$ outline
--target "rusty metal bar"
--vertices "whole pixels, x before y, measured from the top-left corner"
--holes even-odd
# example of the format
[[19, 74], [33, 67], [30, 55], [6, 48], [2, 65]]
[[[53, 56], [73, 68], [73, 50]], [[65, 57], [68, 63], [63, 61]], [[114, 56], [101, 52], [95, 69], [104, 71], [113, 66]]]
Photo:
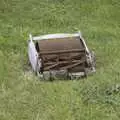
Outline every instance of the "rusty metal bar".
[[59, 63], [55, 63], [57, 64], [54, 64], [50, 66], [44, 68], [45, 72], [47, 70], [49, 70], [59, 65]]
[[45, 55], [58, 54], [66, 53], [70, 53], [83, 52], [86, 50], [84, 49], [73, 49], [71, 50], [65, 50], [53, 51], [44, 52], [40, 52], [40, 55]]
[[[81, 60], [74, 60], [72, 61], [59, 61], [59, 64], [63, 64], [72, 63], [81, 62]], [[49, 63], [44, 63], [44, 65], [52, 65], [58, 63], [56, 62], [47, 62]]]
[[69, 69], [79, 65], [85, 62], [85, 60], [83, 60], [74, 64], [63, 67], [59, 68], [62, 70], [65, 69]]
[[46, 57], [41, 56], [43, 57], [42, 58], [44, 61], [45, 62], [51, 61], [57, 59], [58, 56], [57, 55], [55, 56], [50, 58]]
[[[78, 65], [83, 63], [84, 62], [86, 61], [84, 60], [78, 60], [74, 61], [70, 61], [75, 64], [64, 66], [66, 67], [62, 67], [60, 68], [61, 70], [66, 69], [72, 68]], [[44, 68], [44, 70], [49, 70], [56, 67], [61, 64], [66, 64], [71, 62], [64, 61], [63, 62], [59, 62], [57, 63]]]
[[[83, 56], [85, 55], [82, 53], [78, 53], [77, 55], [73, 55], [69, 57], [65, 56], [64, 57], [62, 56], [59, 57], [59, 61], [68, 60], [74, 59], [78, 59]], [[55, 61], [58, 57], [58, 55], [54, 55], [56, 56], [52, 56], [51, 58], [47, 56], [41, 56], [41, 57], [44, 61], [44, 63], [54, 60]]]

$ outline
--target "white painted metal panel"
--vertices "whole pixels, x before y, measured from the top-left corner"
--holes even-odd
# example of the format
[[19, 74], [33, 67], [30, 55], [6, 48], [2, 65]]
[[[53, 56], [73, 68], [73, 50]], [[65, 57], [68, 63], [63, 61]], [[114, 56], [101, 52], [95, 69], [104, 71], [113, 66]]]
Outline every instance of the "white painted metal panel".
[[34, 41], [39, 40], [52, 39], [56, 38], [60, 38], [73, 37], [78, 37], [79, 35], [79, 33], [71, 34], [67, 34], [61, 33], [59, 34], [51, 34], [39, 36], [33, 37], [33, 40], [36, 40]]
[[28, 52], [29, 60], [34, 71], [36, 71], [37, 63], [38, 54], [35, 47], [34, 43], [33, 43], [31, 39], [28, 44]]

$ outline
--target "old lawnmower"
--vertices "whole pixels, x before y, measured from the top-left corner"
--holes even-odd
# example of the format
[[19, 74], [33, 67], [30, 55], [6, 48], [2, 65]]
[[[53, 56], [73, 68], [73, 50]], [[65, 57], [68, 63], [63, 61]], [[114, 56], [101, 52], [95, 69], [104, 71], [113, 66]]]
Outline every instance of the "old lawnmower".
[[90, 51], [87, 46], [80, 32], [73, 34], [61, 33], [63, 34], [51, 34], [39, 36], [32, 36], [31, 34], [29, 35], [28, 48], [28, 54], [30, 63], [34, 72], [43, 79], [77, 79], [81, 77], [86, 76], [91, 73], [95, 72], [95, 57], [94, 52]]

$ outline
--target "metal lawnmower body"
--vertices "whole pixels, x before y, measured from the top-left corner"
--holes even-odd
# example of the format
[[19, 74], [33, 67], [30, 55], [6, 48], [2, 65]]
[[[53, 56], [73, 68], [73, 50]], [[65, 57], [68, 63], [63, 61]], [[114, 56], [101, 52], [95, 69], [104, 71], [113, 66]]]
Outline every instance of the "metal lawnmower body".
[[89, 75], [87, 74], [95, 72], [95, 58], [94, 53], [89, 50], [83, 38], [80, 33], [70, 34], [63, 34], [65, 33], [59, 34], [51, 34], [39, 36], [37, 36], [33, 37], [30, 33], [28, 45], [28, 52], [29, 60], [34, 71], [38, 75], [44, 79], [73, 79], [80, 78], [78, 77]]

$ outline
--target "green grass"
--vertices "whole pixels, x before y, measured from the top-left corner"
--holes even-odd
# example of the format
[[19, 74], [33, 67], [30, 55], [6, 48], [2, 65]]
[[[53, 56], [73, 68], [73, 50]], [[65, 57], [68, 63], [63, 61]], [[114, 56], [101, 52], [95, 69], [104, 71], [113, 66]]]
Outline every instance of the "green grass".
[[[120, 14], [120, 0], [0, 0], [0, 120], [119, 120], [120, 118], [120, 73]], [[85, 79], [77, 80], [69, 81], [71, 80], [62, 81], [58, 80], [58, 81], [49, 82], [40, 81], [31, 71], [28, 65], [27, 46], [28, 34], [31, 33], [34, 35], [46, 34], [48, 33], [71, 32], [75, 32], [79, 30], [81, 30], [86, 41], [89, 47], [95, 52], [97, 60], [97, 70], [95, 74]]]

